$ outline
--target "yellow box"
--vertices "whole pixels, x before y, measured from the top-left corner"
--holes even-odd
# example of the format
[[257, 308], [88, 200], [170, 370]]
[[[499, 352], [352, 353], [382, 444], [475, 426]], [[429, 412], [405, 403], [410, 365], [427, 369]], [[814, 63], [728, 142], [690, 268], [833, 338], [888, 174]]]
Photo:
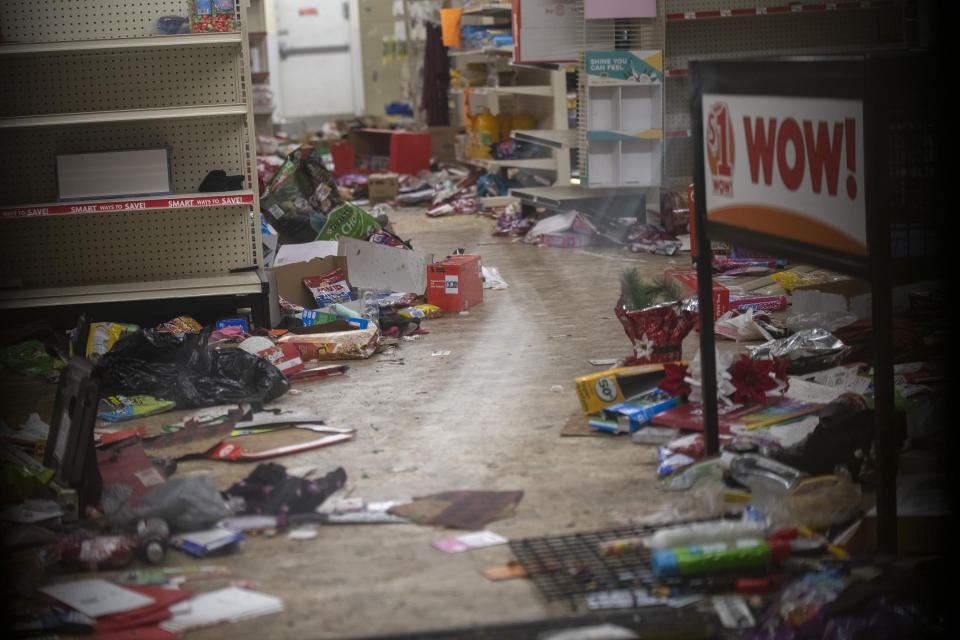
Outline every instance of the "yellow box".
[[599, 411], [608, 406], [624, 401], [628, 398], [653, 390], [664, 376], [663, 363], [616, 368], [576, 378], [575, 385], [578, 397], [584, 412], [590, 414]]

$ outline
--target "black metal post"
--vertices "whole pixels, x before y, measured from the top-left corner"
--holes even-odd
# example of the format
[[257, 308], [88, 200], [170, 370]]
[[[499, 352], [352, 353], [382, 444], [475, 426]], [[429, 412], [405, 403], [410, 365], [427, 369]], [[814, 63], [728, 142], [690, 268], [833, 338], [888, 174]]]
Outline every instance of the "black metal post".
[[690, 214], [695, 216], [695, 236], [700, 344], [701, 381], [704, 434], [707, 455], [719, 455], [719, 427], [718, 420], [716, 362], [715, 350], [712, 267], [712, 257], [711, 244], [707, 234], [705, 172], [703, 164], [702, 96], [698, 91], [694, 96], [691, 111], [693, 116], [692, 133], [698, 151], [695, 157], [699, 159], [695, 168], [694, 191], [695, 211]]

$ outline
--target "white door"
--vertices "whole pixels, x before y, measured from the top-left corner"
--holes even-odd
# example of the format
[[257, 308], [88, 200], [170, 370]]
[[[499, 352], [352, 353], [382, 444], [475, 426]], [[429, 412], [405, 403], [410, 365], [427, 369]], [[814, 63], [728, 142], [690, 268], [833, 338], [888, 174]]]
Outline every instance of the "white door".
[[359, 114], [362, 110], [362, 84], [358, 90], [356, 80], [361, 70], [355, 25], [356, 16], [352, 15], [350, 0], [276, 0], [277, 31], [280, 60], [280, 105], [284, 120], [309, 118], [317, 116]]

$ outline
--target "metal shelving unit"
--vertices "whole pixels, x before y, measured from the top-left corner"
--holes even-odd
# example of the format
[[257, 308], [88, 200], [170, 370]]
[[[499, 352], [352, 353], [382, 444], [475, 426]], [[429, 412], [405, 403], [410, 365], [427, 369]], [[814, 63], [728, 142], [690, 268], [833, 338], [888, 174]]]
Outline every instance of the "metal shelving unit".
[[[450, 94], [459, 98], [473, 110], [473, 99], [477, 99], [478, 110], [485, 107], [495, 114], [502, 108], [531, 111], [547, 128], [540, 130], [548, 137], [566, 125], [566, 87], [565, 70], [557, 66], [549, 67], [535, 67], [511, 63], [510, 67], [526, 79], [525, 84], [451, 88]], [[512, 135], [514, 139], [541, 145], [551, 150], [550, 158], [503, 160], [460, 158], [463, 162], [495, 172], [501, 169], [518, 169], [523, 168], [552, 170], [557, 172], [556, 184], [568, 184], [571, 174], [568, 147], [559, 147], [552, 143], [541, 144], [544, 138]], [[448, 54], [456, 61], [478, 59], [494, 63], [513, 57], [513, 46], [504, 46], [467, 49], [448, 49]], [[491, 2], [465, 7], [462, 12], [463, 18], [498, 18], [502, 20], [510, 18], [512, 7], [510, 2]]]
[[[236, 32], [156, 36], [155, 19], [168, 15], [184, 15], [188, 5], [180, 0], [147, 0], [133, 4], [106, 0], [40, 0], [29, 3], [1, 3], [0, 20], [5, 40], [0, 49], [6, 69], [0, 81], [0, 167], [8, 178], [0, 188], [0, 267], [6, 287], [0, 291], [0, 309], [11, 310], [189, 298], [228, 299], [241, 306], [257, 305], [266, 299], [258, 272], [262, 262], [254, 157], [255, 146], [246, 2], [236, 2]], [[173, 193], [169, 195], [58, 203], [56, 154], [159, 147], [171, 148]], [[210, 170], [245, 176], [242, 191], [199, 193], [198, 187]]]

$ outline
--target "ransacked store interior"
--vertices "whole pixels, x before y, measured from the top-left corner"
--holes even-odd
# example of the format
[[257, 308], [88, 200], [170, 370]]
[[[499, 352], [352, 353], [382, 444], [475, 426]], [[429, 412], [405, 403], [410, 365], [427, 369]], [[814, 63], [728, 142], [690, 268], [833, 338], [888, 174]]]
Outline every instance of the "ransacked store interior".
[[754, 0], [20, 0], [0, 3], [0, 158], [0, 532], [4, 637], [116, 640], [409, 639], [612, 640], [946, 638], [950, 633], [955, 439], [949, 417], [951, 316], [947, 283], [946, 15], [930, 0], [815, 3]]

